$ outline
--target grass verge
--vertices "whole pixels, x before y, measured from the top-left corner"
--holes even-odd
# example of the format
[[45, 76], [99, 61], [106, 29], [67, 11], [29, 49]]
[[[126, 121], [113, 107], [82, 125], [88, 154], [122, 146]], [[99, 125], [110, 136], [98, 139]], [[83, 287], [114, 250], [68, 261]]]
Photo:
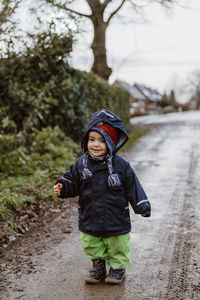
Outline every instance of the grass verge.
[[129, 138], [126, 144], [121, 148], [120, 152], [124, 152], [129, 150], [129, 149], [133, 147], [140, 137], [141, 138], [143, 136], [147, 133], [147, 129], [141, 128], [138, 129], [133, 133], [129, 135]]

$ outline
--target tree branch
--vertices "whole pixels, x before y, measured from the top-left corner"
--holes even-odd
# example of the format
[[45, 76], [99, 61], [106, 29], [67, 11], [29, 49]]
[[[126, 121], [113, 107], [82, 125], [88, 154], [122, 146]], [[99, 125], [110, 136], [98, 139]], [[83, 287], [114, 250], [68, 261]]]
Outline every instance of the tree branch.
[[146, 0], [146, 3], [144, 3], [140, 5], [139, 4], [135, 4], [132, 0], [128, 0], [132, 6], [136, 9], [138, 8], [140, 9], [141, 7], [141, 9], [146, 7], [152, 4], [153, 3], [157, 3], [166, 7], [169, 7], [171, 3], [172, 6], [172, 4], [178, 2], [175, 0]]
[[76, 14], [83, 17], [91, 18], [91, 15], [89, 15], [82, 13], [70, 8], [63, 4], [64, 5], [55, 2], [54, 0], [44, 0], [48, 3], [51, 4], [56, 7], [61, 9], [65, 10], [74, 14]]
[[105, 0], [102, 4], [102, 5], [104, 9], [105, 11], [105, 9], [110, 2], [112, 2], [112, 0]]
[[122, 0], [121, 4], [118, 6], [118, 8], [111, 13], [108, 19], [105, 23], [106, 23], [106, 26], [108, 26], [110, 22], [110, 21], [115, 14], [119, 11], [126, 1], [127, 0]]

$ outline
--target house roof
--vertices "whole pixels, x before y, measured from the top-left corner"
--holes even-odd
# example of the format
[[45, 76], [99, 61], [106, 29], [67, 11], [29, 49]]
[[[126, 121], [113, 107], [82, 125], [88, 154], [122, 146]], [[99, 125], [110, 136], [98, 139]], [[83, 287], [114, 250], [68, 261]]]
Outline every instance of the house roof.
[[154, 102], [159, 102], [157, 101], [161, 100], [162, 96], [157, 90], [151, 88], [138, 84], [134, 84], [135, 87], [144, 95], [151, 101]]
[[134, 84], [133, 86], [123, 81], [116, 81], [116, 83], [125, 88], [129, 93], [132, 97], [138, 100], [148, 100], [152, 102], [158, 102], [160, 99], [161, 101], [162, 96], [157, 90], [153, 89], [150, 88], [140, 84]]
[[134, 86], [132, 86], [129, 84], [123, 81], [117, 81], [116, 83], [118, 84], [128, 91], [129, 94], [134, 98], [138, 100], [145, 100], [146, 98], [146, 96], [142, 93], [141, 93], [139, 89], [138, 89]]

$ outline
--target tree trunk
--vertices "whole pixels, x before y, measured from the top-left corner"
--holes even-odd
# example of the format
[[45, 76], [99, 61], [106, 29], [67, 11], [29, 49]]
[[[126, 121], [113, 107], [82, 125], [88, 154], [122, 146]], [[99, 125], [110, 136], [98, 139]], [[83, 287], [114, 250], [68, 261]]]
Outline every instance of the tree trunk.
[[94, 38], [91, 47], [93, 51], [94, 58], [94, 62], [91, 71], [106, 80], [108, 80], [112, 72], [112, 69], [107, 65], [105, 39], [105, 35], [107, 26], [105, 22], [103, 20], [103, 16], [104, 15], [93, 18], [92, 19], [92, 20], [94, 28]]

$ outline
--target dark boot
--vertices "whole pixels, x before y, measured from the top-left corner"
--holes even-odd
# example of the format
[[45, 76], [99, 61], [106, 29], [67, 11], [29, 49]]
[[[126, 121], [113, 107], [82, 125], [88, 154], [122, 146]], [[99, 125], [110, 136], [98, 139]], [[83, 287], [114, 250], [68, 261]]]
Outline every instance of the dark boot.
[[106, 276], [106, 269], [105, 260], [99, 259], [95, 259], [97, 260], [93, 260], [93, 266], [89, 271], [88, 277], [87, 275], [85, 278], [85, 282], [87, 283], [91, 283], [95, 284], [98, 283], [103, 280]]
[[122, 282], [125, 276], [125, 270], [123, 269], [114, 269], [110, 268], [109, 273], [105, 280], [106, 283], [109, 284], [117, 284]]

